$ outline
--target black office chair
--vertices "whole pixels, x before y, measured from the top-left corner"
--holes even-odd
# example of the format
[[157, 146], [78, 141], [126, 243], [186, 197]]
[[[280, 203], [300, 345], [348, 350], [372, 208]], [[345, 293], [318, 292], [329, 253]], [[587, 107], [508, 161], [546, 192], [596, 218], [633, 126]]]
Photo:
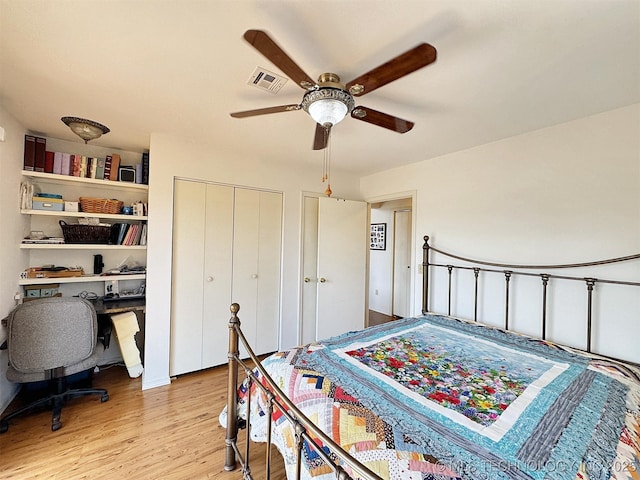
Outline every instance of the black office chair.
[[7, 342], [9, 365], [6, 374], [8, 380], [15, 383], [47, 382], [50, 389], [49, 394], [5, 416], [0, 419], [0, 433], [7, 432], [9, 425], [9, 421], [16, 417], [44, 407], [53, 409], [51, 431], [57, 431], [61, 426], [61, 410], [66, 401], [72, 398], [88, 395], [99, 395], [102, 403], [110, 399], [107, 390], [90, 388], [69, 388], [68, 377], [86, 371], [89, 378], [106, 346], [99, 340], [96, 310], [91, 303], [83, 299], [72, 297], [56, 297], [30, 301], [20, 305], [13, 310], [6, 319], [8, 331]]

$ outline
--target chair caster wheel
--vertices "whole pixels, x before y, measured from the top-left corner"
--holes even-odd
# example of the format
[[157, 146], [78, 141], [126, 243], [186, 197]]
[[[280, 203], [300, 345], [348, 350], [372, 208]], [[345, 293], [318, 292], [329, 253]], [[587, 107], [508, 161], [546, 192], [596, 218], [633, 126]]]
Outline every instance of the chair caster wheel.
[[105, 394], [101, 396], [101, 402], [103, 403], [109, 400], [109, 395], [107, 394]]
[[0, 424], [0, 434], [7, 432], [9, 427], [8, 424], [8, 423], [3, 422], [1, 423]]
[[51, 426], [51, 430], [54, 431], [56, 431], [60, 429], [62, 425], [63, 424], [59, 421], [57, 422], [53, 422]]

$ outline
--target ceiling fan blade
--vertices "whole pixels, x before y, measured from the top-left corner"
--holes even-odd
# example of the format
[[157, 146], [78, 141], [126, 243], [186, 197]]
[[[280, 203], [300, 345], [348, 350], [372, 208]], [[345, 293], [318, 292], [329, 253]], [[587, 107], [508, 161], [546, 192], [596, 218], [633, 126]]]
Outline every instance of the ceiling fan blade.
[[247, 30], [244, 35], [245, 40], [249, 43], [261, 53], [297, 84], [305, 89], [313, 87], [316, 83], [276, 44], [266, 32], [259, 30]]
[[353, 96], [361, 96], [430, 64], [436, 60], [437, 52], [434, 47], [427, 43], [423, 43], [410, 50], [398, 56], [353, 80], [346, 84], [346, 88]]
[[289, 105], [284, 105], [251, 110], [231, 113], [230, 116], [236, 118], [242, 118], [260, 115], [290, 111], [300, 110], [301, 106], [297, 104], [291, 104]]
[[391, 130], [401, 133], [405, 133], [413, 129], [414, 123], [406, 120], [383, 113], [366, 107], [358, 106], [351, 113], [352, 118], [359, 120]]
[[330, 133], [330, 127], [326, 127], [317, 123], [316, 124], [315, 135], [314, 137], [313, 150], [321, 150], [326, 148], [327, 146]]

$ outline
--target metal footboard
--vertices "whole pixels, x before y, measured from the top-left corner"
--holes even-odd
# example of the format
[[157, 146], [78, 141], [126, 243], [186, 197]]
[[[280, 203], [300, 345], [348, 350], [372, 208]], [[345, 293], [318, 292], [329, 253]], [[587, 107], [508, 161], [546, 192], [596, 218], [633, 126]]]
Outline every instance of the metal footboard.
[[[253, 480], [250, 464], [251, 395], [252, 385], [260, 388], [267, 398], [269, 416], [270, 418], [276, 408], [292, 425], [295, 433], [297, 461], [296, 468], [296, 479], [300, 479], [304, 444], [310, 446], [333, 472], [337, 480], [348, 480], [353, 478], [344, 470], [343, 465], [349, 466], [357, 475], [358, 480], [381, 480], [381, 478], [351, 456], [313, 423], [291, 402], [270, 377], [249, 345], [241, 330], [238, 314], [240, 307], [237, 303], [233, 303], [230, 309], [232, 314], [229, 323], [227, 421], [225, 471], [234, 471], [239, 462], [244, 480]], [[245, 451], [241, 452], [237, 444], [237, 436], [240, 425], [237, 416], [238, 367], [242, 368], [248, 380], [246, 430], [246, 444]], [[267, 425], [266, 456], [266, 480], [271, 478], [271, 421]], [[254, 366], [249, 365], [239, 358], [239, 347], [240, 341]], [[336, 463], [322, 448], [313, 437], [318, 439], [340, 460]], [[258, 370], [267, 385], [258, 380], [254, 368]]]

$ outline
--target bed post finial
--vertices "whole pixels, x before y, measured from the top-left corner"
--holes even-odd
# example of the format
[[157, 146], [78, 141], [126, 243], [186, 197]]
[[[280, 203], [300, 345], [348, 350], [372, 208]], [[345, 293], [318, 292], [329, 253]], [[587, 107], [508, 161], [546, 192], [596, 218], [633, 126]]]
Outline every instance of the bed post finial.
[[239, 341], [237, 328], [239, 327], [240, 321], [237, 315], [240, 308], [239, 303], [231, 303], [230, 310], [232, 315], [229, 321], [228, 374], [227, 399], [227, 425], [225, 442], [226, 446], [224, 471], [233, 471], [236, 467], [235, 451], [233, 447], [237, 436], [237, 394], [238, 366], [237, 361], [239, 353]]

